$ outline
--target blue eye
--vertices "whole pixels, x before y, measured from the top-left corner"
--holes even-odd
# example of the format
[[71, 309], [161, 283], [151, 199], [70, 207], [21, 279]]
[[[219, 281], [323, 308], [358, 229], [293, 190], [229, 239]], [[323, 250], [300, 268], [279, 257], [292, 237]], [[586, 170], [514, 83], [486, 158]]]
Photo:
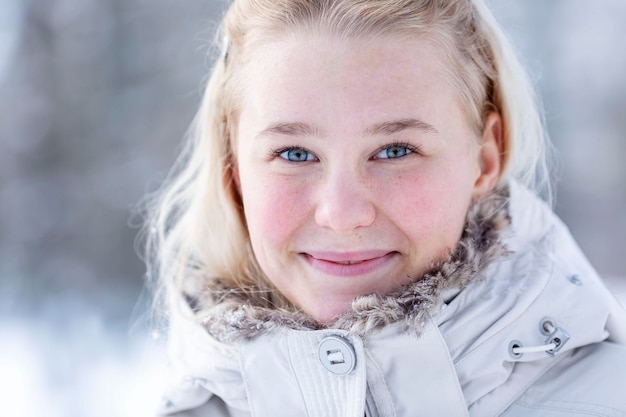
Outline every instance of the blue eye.
[[284, 159], [293, 162], [301, 162], [312, 161], [316, 159], [314, 155], [302, 148], [291, 148], [279, 152], [279, 156]]
[[414, 151], [408, 146], [402, 145], [392, 145], [380, 150], [374, 157], [376, 159], [390, 159], [399, 158], [405, 156], [409, 154]]

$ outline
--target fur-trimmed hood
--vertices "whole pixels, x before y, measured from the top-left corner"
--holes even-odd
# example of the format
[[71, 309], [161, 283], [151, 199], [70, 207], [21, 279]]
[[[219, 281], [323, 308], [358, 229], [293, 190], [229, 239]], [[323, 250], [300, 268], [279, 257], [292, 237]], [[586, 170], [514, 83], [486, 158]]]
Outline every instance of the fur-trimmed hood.
[[[332, 415], [361, 417], [367, 415], [449, 415], [496, 416], [507, 410], [507, 416], [525, 416], [539, 409], [554, 410], [564, 414], [626, 415], [626, 399], [605, 387], [626, 385], [626, 313], [604, 286], [560, 220], [528, 190], [514, 183], [472, 207], [461, 242], [450, 258], [417, 281], [385, 296], [364, 296], [353, 302], [353, 309], [327, 328], [296, 312], [271, 309], [226, 287], [211, 289], [222, 300], [196, 321], [178, 314], [172, 317], [170, 340], [171, 371], [162, 410], [164, 414], [201, 407], [205, 415], [250, 415], [257, 416]], [[337, 377], [320, 365], [320, 343], [330, 337], [340, 337], [353, 347], [357, 365], [350, 374]], [[548, 343], [555, 335], [562, 339], [558, 348]]]
[[459, 243], [447, 259], [413, 282], [383, 296], [376, 294], [362, 296], [353, 301], [352, 310], [342, 315], [331, 325], [323, 325], [299, 312], [267, 307], [266, 289], [249, 290], [245, 292], [224, 285], [223, 281], [218, 279], [211, 281], [201, 294], [195, 296], [203, 298], [198, 304], [212, 304], [202, 315], [202, 322], [211, 335], [222, 341], [229, 342], [253, 338], [268, 331], [283, 328], [302, 330], [315, 330], [329, 327], [344, 330], [357, 335], [364, 335], [391, 324], [401, 322], [404, 328], [419, 334], [426, 317], [442, 306], [445, 297], [466, 287], [470, 282], [483, 279], [486, 267], [508, 253], [502, 239], [510, 222], [508, 211], [509, 188], [505, 186], [474, 204], [468, 213], [465, 228]]

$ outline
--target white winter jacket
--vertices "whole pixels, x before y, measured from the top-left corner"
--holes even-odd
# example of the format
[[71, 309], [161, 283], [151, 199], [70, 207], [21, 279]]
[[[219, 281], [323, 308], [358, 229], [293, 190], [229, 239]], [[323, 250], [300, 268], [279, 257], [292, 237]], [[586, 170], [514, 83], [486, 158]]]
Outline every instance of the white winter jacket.
[[185, 416], [309, 416], [313, 417], [440, 416], [626, 416], [626, 312], [607, 290], [562, 223], [551, 210], [522, 187], [512, 184], [506, 217], [512, 221], [499, 231], [503, 213], [495, 214], [502, 200], [488, 206], [489, 231], [473, 236], [474, 244], [465, 247], [460, 262], [450, 262], [419, 286], [414, 285], [383, 300], [379, 296], [355, 302], [353, 315], [333, 328], [320, 328], [305, 322], [265, 313], [244, 302], [237, 308], [219, 309], [200, 323], [180, 316], [172, 317], [170, 342], [171, 374], [161, 413]]

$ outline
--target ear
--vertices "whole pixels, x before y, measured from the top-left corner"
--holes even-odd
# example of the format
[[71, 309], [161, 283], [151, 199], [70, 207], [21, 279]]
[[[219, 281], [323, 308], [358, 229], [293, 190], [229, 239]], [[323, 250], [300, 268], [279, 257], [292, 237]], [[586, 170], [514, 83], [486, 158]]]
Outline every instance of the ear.
[[235, 155], [234, 143], [232, 142], [233, 132], [229, 131], [225, 123], [222, 127], [225, 136], [225, 171], [226, 187], [231, 188], [234, 194], [241, 195], [240, 176], [239, 177], [238, 161]]
[[232, 179], [236, 188], [235, 189], [238, 194], [241, 195], [241, 187], [240, 182], [239, 171], [237, 162], [233, 156], [230, 157], [230, 162], [229, 162]]
[[502, 153], [503, 136], [502, 121], [500, 114], [496, 112], [492, 112], [487, 115], [481, 140], [479, 151], [479, 167], [480, 171], [475, 183], [473, 195], [475, 200], [476, 199], [486, 194], [495, 188], [500, 178], [502, 163], [501, 159]]
[[242, 212], [242, 206], [243, 208], [239, 171], [237, 161], [233, 155], [230, 152], [227, 159], [223, 177], [224, 182], [223, 185], [225, 189], [232, 199], [236, 207]]

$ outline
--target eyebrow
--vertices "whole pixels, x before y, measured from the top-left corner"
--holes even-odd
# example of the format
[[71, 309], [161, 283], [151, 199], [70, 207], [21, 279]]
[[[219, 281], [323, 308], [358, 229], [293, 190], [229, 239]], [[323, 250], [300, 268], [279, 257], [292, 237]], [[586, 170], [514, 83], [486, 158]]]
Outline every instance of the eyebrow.
[[281, 122], [272, 124], [258, 133], [256, 137], [269, 136], [276, 134], [290, 136], [311, 136], [320, 135], [320, 132], [315, 128], [305, 123], [297, 122]]
[[439, 133], [438, 130], [431, 125], [418, 119], [407, 118], [409, 119], [403, 119], [376, 124], [368, 128], [365, 132], [369, 135], [391, 135], [406, 130], [417, 130], [429, 133]]
[[[409, 118], [379, 123], [369, 127], [364, 131], [368, 136], [383, 135], [389, 135], [398, 133], [407, 130], [417, 130], [429, 133], [439, 133], [438, 130], [431, 125], [418, 119]], [[257, 137], [276, 135], [299, 136], [321, 136], [320, 130], [308, 124], [300, 122], [278, 122], [269, 126], [258, 133]]]

